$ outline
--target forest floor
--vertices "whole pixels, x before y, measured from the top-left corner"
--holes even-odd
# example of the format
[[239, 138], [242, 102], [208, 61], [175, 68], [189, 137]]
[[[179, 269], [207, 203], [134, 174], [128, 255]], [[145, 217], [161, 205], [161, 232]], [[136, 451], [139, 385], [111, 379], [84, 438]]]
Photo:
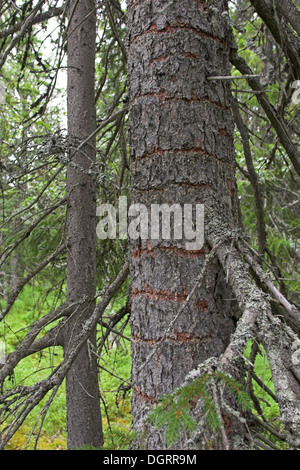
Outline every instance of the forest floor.
[[[130, 343], [122, 338], [117, 344], [111, 344], [103, 350], [99, 363], [100, 369], [99, 382], [102, 400], [102, 415], [104, 438], [104, 444], [103, 449], [118, 450], [123, 450], [129, 447], [132, 437], [130, 430], [131, 426], [131, 393], [126, 388], [130, 381], [131, 367]], [[6, 450], [22, 450], [26, 449], [49, 450], [67, 450], [65, 389], [63, 384], [59, 389], [47, 413], [41, 431], [39, 416], [47, 400], [47, 396], [31, 413], [6, 446]], [[13, 350], [26, 333], [28, 326], [35, 320], [35, 316], [41, 313], [41, 306], [39, 309], [37, 299], [28, 288], [22, 293], [4, 322], [0, 326], [0, 340], [6, 344], [7, 352]], [[59, 364], [62, 359], [62, 348], [56, 348], [38, 353], [22, 360], [15, 370], [14, 374], [3, 387], [10, 388], [11, 384], [22, 384], [31, 385], [42, 379], [47, 377], [53, 368]], [[279, 412], [277, 403], [271, 399], [266, 392], [254, 383], [255, 393], [259, 398], [261, 408], [266, 419], [278, 424]], [[274, 389], [266, 355], [262, 350], [255, 361], [255, 373], [270, 389]], [[129, 339], [130, 335], [130, 328], [127, 324], [122, 334]], [[245, 359], [250, 357], [251, 344], [245, 352]], [[123, 305], [117, 303], [110, 308], [116, 311]], [[2, 430], [11, 418], [2, 425]], [[47, 306], [51, 308], [50, 297]], [[102, 333], [99, 328], [99, 337]], [[47, 305], [44, 301], [43, 306]]]
[[[117, 347], [113, 346], [102, 351], [99, 381], [102, 399], [102, 414], [105, 449], [125, 449], [129, 443], [129, 434], [131, 422], [130, 392], [123, 393], [120, 389], [122, 382], [120, 378], [129, 381], [131, 370], [130, 344], [123, 339]], [[35, 448], [35, 441], [39, 434], [36, 450], [67, 450], [65, 390], [63, 384], [58, 391], [48, 411], [41, 430], [39, 429], [40, 421], [37, 422], [39, 414], [49, 397], [45, 397], [42, 403], [32, 411], [23, 424], [7, 444], [6, 450], [30, 450]], [[15, 303], [14, 307], [0, 326], [0, 340], [5, 343], [8, 353], [12, 350], [25, 335], [28, 327], [35, 320], [36, 315], [40, 314], [43, 307], [39, 307], [40, 292], [33, 295], [30, 288], [26, 288]], [[55, 348], [55, 350], [45, 350], [41, 353], [37, 353], [21, 361], [13, 374], [3, 387], [10, 388], [11, 384], [22, 384], [31, 385], [42, 379], [47, 377], [53, 368], [59, 364], [62, 359], [62, 348]], [[44, 304], [51, 308], [51, 295]], [[129, 325], [123, 332], [130, 337]], [[7, 422], [2, 424], [2, 430], [9, 421], [11, 417]], [[114, 308], [118, 309], [120, 305], [114, 305]]]

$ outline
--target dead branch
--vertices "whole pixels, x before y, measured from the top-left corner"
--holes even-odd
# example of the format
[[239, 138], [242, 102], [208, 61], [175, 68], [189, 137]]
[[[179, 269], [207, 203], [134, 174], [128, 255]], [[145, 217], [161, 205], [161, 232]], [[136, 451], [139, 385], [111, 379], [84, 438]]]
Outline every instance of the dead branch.
[[241, 136], [244, 152], [245, 159], [248, 171], [249, 177], [252, 187], [254, 195], [255, 203], [255, 207], [257, 219], [257, 231], [259, 246], [259, 250], [260, 254], [264, 254], [266, 247], [266, 229], [264, 221], [264, 213], [263, 204], [259, 182], [255, 169], [252, 158], [250, 145], [249, 140], [249, 135], [248, 130], [244, 123], [241, 115], [239, 109], [238, 104], [234, 99], [232, 103], [232, 108], [234, 117], [236, 124]]
[[278, 138], [282, 145], [285, 149], [296, 172], [300, 177], [300, 153], [295, 143], [290, 138], [287, 126], [282, 117], [278, 116], [275, 109], [269, 101], [258, 79], [254, 77], [251, 69], [245, 60], [237, 54], [237, 47], [232, 39], [232, 46], [230, 50], [230, 62], [239, 70], [241, 74], [248, 74], [247, 82], [254, 91], [260, 91], [260, 93], [256, 95], [257, 100], [264, 110], [278, 136]]
[[[298, 353], [300, 346], [299, 338], [282, 319], [273, 315], [270, 303], [270, 297], [263, 292], [254, 282], [249, 272], [248, 266], [237, 247], [224, 243], [217, 247], [217, 256], [227, 276], [228, 281], [238, 301], [242, 315], [237, 324], [236, 329], [226, 350], [220, 359], [223, 368], [229, 371], [239, 359], [239, 354], [245, 347], [249, 339], [256, 338], [263, 347], [266, 352], [271, 370], [282, 421], [286, 429], [291, 447], [296, 447], [300, 445], [300, 411], [299, 407], [300, 397], [300, 388], [298, 383], [290, 369], [293, 365], [298, 372], [300, 368], [300, 358]], [[223, 224], [223, 234], [227, 227], [218, 220], [216, 229], [216, 217], [211, 217], [207, 229], [207, 236], [211, 246], [216, 246], [218, 242], [218, 231]]]
[[122, 53], [122, 54], [126, 64], [127, 61], [127, 52], [122, 40], [117, 30], [117, 28], [108, 2], [105, 0], [105, 7], [109, 20], [112, 31], [115, 38], [118, 43]]
[[[34, 25], [55, 17], [59, 16], [63, 13], [64, 9], [64, 7], [52, 7], [47, 11], [36, 15], [32, 21], [31, 25], [33, 26]], [[24, 24], [26, 20], [22, 20], [9, 28], [8, 28], [4, 30], [0, 31], [0, 39], [6, 38], [19, 31], [24, 27]]]
[[[63, 361], [56, 367], [47, 379], [42, 380], [31, 386], [17, 386], [0, 395], [0, 417], [6, 415], [2, 419], [2, 424], [10, 413], [12, 407], [14, 410], [14, 418], [10, 424], [3, 430], [1, 438], [0, 449], [3, 449], [10, 439], [22, 424], [28, 415], [50, 390], [58, 388], [83, 345], [85, 344], [107, 306], [113, 297], [120, 288], [127, 278], [129, 273], [129, 264], [127, 260], [116, 278], [103, 292], [101, 299], [96, 306], [92, 315], [84, 324], [80, 332], [74, 339], [69, 349], [66, 348]], [[6, 377], [26, 352], [27, 348], [32, 344], [37, 335], [41, 330], [50, 320], [53, 321], [58, 318], [64, 313], [69, 312], [70, 306], [61, 306], [60, 308], [37, 321], [32, 329], [12, 354], [8, 357], [6, 362], [0, 371], [0, 383], [2, 383]]]
[[298, 9], [296, 7], [291, 0], [273, 0], [273, 7], [285, 18], [287, 22], [291, 24], [291, 25], [297, 33], [300, 38], [300, 13]]
[[300, 335], [300, 313], [298, 309], [288, 301], [285, 297], [276, 287], [271, 280], [271, 274], [264, 272], [259, 264], [255, 260], [251, 255], [248, 249], [248, 245], [243, 238], [242, 241], [237, 241], [238, 248], [243, 255], [245, 260], [253, 270], [263, 285], [265, 285], [270, 293], [284, 308], [283, 314], [288, 325], [289, 325], [295, 330], [298, 335]]
[[298, 77], [300, 77], [300, 69], [299, 46], [299, 42], [297, 37], [293, 33], [279, 17], [280, 13], [277, 7], [275, 11], [272, 2], [268, 0], [251, 0], [251, 3], [254, 7], [259, 16], [260, 16], [269, 29], [271, 33], [276, 41], [280, 46], [293, 65]]
[[0, 321], [4, 320], [3, 319], [11, 309], [19, 294], [26, 284], [41, 271], [50, 263], [55, 259], [66, 249], [64, 244], [60, 246], [32, 271], [23, 279], [19, 283], [16, 288], [11, 294], [7, 302], [5, 307], [0, 315]]
[[45, 0], [41, 0], [31, 12], [26, 19], [22, 25], [22, 26], [18, 32], [15, 36], [11, 41], [6, 49], [3, 53], [0, 58], [0, 71], [8, 56], [11, 51], [18, 43], [26, 33], [28, 29], [29, 28], [33, 25], [34, 19], [36, 16], [38, 12], [45, 2]]

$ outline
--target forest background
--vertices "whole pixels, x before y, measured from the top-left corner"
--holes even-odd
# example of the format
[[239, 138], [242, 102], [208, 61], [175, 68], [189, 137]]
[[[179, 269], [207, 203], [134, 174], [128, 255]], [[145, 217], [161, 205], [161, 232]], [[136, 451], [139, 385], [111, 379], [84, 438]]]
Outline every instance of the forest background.
[[[34, 395], [36, 383], [48, 384], [63, 360], [62, 346], [47, 346], [61, 315], [60, 307], [64, 304], [66, 293], [67, 259], [65, 239], [66, 229], [66, 170], [70, 160], [70, 152], [77, 151], [82, 142], [69, 140], [67, 128], [66, 62], [68, 22], [66, 2], [46, 0], [0, 2], [1, 23], [0, 34], [0, 203], [1, 207], [0, 234], [1, 255], [0, 262], [0, 331], [2, 366], [10, 354], [12, 365], [2, 383], [0, 420], [3, 443], [6, 449], [67, 449], [65, 381], [51, 387], [40, 395]], [[219, 80], [230, 80], [234, 99], [236, 173], [243, 228], [251, 253], [259, 260], [263, 270], [269, 274], [276, 289], [276, 298], [287, 308], [299, 308], [299, 238], [300, 216], [299, 193], [299, 123], [300, 115], [299, 2], [287, 0], [283, 2], [236, 0], [229, 3], [229, 21], [233, 31], [239, 55], [244, 61], [232, 61], [231, 78], [219, 76]], [[96, 159], [87, 172], [97, 188], [97, 202], [116, 204], [120, 195], [128, 195], [130, 187], [130, 154], [128, 136], [127, 44], [126, 5], [116, 0], [97, 2], [97, 23], [95, 77], [96, 129], [95, 139]], [[132, 444], [131, 418], [130, 280], [123, 267], [128, 255], [128, 240], [98, 240], [96, 264], [96, 302], [106, 304], [98, 321], [97, 356], [105, 449], [126, 449]], [[263, 423], [262, 432], [255, 437], [255, 447], [285, 449], [287, 443], [266, 354], [261, 348], [254, 355], [250, 343], [243, 353], [250, 378], [245, 385], [252, 402], [252, 414], [261, 416]], [[37, 341], [32, 349], [33, 340], [26, 346], [29, 331]], [[285, 4], [293, 8], [294, 17], [287, 17], [290, 10]], [[174, 2], [166, 2], [167, 9]]]

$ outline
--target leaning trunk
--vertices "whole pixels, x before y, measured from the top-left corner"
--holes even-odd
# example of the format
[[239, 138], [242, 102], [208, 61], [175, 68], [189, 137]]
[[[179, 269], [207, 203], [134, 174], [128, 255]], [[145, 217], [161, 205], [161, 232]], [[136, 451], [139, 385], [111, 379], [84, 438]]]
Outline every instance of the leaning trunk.
[[[191, 204], [193, 208], [204, 204], [204, 217], [208, 217], [211, 209], [225, 217], [232, 229], [238, 225], [238, 210], [234, 169], [235, 165], [230, 87], [226, 81], [214, 80], [210, 77], [230, 74], [227, 45], [226, 2], [222, 0], [215, 2], [216, 6], [209, 9], [204, 1], [183, 0], [172, 2], [166, 9], [164, 1], [150, 0], [146, 2], [128, 1], [128, 34], [129, 46], [128, 75], [130, 95], [131, 189], [131, 203], [145, 204], [150, 215], [152, 204], [179, 204], [184, 215], [184, 204]], [[192, 297], [188, 297], [196, 283], [210, 248], [206, 243], [188, 249], [184, 231], [181, 239], [159, 237], [131, 240], [132, 312], [131, 320], [133, 365], [132, 376], [133, 394], [132, 407], [134, 428], [140, 432], [139, 446], [158, 450], [165, 445], [162, 436], [152, 430], [150, 435], [144, 421], [146, 412], [162, 396], [182, 384], [188, 372], [209, 357], [218, 356], [224, 351], [235, 328], [237, 305], [225, 281], [225, 275], [216, 259], [209, 268], [203, 280]]]
[[[95, 139], [87, 139], [94, 131], [96, 127], [94, 85], [96, 18], [95, 5], [93, 0], [81, 2], [71, 0], [69, 8], [68, 51], [68, 130], [70, 146], [70, 160], [67, 171], [67, 194], [68, 198], [67, 217], [67, 301], [76, 305], [68, 321], [64, 337], [64, 348], [66, 356], [72, 345], [72, 339], [81, 331], [83, 323], [93, 312], [95, 305], [94, 301], [96, 289], [96, 201], [94, 184], [89, 174], [89, 170], [95, 160]], [[103, 444], [96, 357], [95, 352], [96, 332], [94, 331], [74, 361], [66, 377], [68, 448], [79, 448], [85, 445], [99, 447]]]

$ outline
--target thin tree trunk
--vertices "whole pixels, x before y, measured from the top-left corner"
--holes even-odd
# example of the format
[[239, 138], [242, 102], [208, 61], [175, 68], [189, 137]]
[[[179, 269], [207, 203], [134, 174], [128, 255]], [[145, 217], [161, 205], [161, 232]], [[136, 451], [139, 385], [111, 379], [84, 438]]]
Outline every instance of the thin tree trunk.
[[[166, 2], [150, 0], [146, 2], [128, 1], [128, 38], [129, 42], [128, 75], [130, 98], [131, 190], [131, 202], [144, 204], [149, 208], [153, 204], [203, 204], [205, 209], [212, 207], [224, 215], [232, 228], [238, 226], [238, 211], [234, 170], [233, 124], [230, 89], [227, 82], [207, 80], [209, 76], [230, 75], [226, 41], [227, 27], [222, 15], [226, 10], [226, 2], [218, 1], [216, 8], [209, 10], [204, 1], [184, 0], [171, 2], [166, 9]], [[134, 428], [141, 432], [138, 446], [159, 449], [164, 446], [162, 436], [152, 430], [150, 436], [143, 420], [148, 408], [157, 402], [158, 398], [182, 384], [187, 373], [209, 357], [219, 355], [225, 350], [235, 326], [236, 301], [225, 281], [225, 276], [216, 260], [207, 271], [205, 279], [174, 324], [172, 323], [182, 305], [194, 287], [210, 248], [206, 243], [202, 249], [186, 250], [186, 240], [154, 240], [150, 239], [131, 241], [132, 310], [131, 318], [133, 366], [132, 373], [133, 394], [132, 407]]]
[[[94, 184], [87, 172], [95, 160], [95, 139], [92, 139], [74, 155], [74, 149], [96, 129], [94, 83], [96, 16], [94, 0], [77, 1], [71, 0], [69, 8], [68, 54], [68, 130], [71, 148], [70, 154], [71, 158], [67, 172], [67, 194], [68, 198], [67, 221], [67, 301], [73, 302], [86, 298], [86, 305], [73, 312], [68, 322], [64, 337], [64, 351], [68, 355], [68, 348], [72, 346], [72, 338], [80, 332], [83, 323], [92, 313], [95, 307], [93, 299], [96, 291], [96, 201]], [[88, 341], [82, 348], [66, 376], [68, 446], [69, 449], [90, 445], [98, 448], [103, 442], [96, 358], [92, 351], [95, 346], [96, 334], [95, 329]]]

